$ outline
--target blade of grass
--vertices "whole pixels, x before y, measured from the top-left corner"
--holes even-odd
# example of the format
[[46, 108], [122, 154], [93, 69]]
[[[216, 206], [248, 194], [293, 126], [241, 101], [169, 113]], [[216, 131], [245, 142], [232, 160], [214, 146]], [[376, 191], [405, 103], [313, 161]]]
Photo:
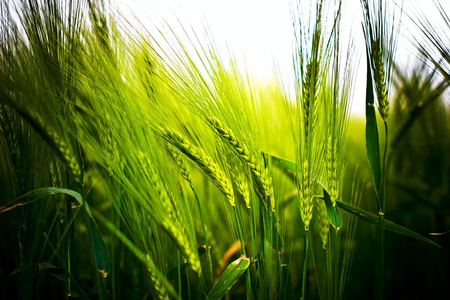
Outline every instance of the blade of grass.
[[1, 207], [0, 208], [0, 214], [13, 209], [36, 201], [46, 196], [58, 194], [65, 194], [77, 200], [79, 204], [83, 206], [89, 217], [88, 222], [88, 229], [91, 240], [95, 263], [95, 264], [98, 271], [104, 279], [110, 271], [111, 267], [106, 245], [101, 235], [98, 227], [93, 218], [92, 212], [87, 203], [79, 193], [69, 189], [58, 188], [54, 187], [50, 187], [46, 188], [41, 188], [31, 191]]
[[[100, 213], [94, 210], [93, 215], [104, 225], [117, 236], [118, 239], [122, 241], [122, 242], [144, 265], [148, 264], [147, 256], [138, 248], [121, 232], [109, 221]], [[162, 281], [169, 292], [177, 299], [182, 299], [177, 293], [172, 286], [161, 272], [156, 268], [153, 271], [157, 274], [158, 278]]]
[[246, 271], [250, 264], [250, 259], [243, 255], [238, 259], [233, 262], [228, 266], [210, 292], [207, 297], [211, 300], [219, 299], [225, 295], [233, 286], [244, 272]]
[[[429, 239], [409, 229], [388, 220], [385, 220], [384, 225], [386, 230], [410, 237], [423, 242], [427, 243], [436, 247], [441, 248], [441, 246]], [[376, 215], [359, 208], [348, 203], [337, 201], [337, 206], [350, 213], [371, 224], [378, 225], [379, 223], [379, 217]]]

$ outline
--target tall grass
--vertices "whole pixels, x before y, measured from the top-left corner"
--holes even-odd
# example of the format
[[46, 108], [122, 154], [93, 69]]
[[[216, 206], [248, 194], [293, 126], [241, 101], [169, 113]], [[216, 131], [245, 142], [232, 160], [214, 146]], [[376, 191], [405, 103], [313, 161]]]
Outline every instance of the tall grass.
[[[293, 38], [294, 94], [276, 83], [262, 84], [240, 70], [235, 59], [223, 61], [210, 32], [206, 32], [206, 40], [197, 32], [175, 33], [169, 26], [162, 36], [155, 36], [144, 30], [139, 32], [98, 1], [20, 1], [13, 7], [3, 0], [2, 11], [0, 61], [0, 169], [2, 196], [0, 204], [0, 253], [4, 258], [0, 267], [1, 295], [23, 298], [88, 298], [217, 299], [221, 298], [274, 299], [341, 299], [358, 295], [354, 282], [362, 278], [364, 287], [370, 286], [383, 295], [382, 280], [372, 287], [372, 275], [356, 276], [351, 274], [375, 267], [371, 261], [358, 265], [361, 257], [372, 259], [374, 252], [365, 253], [378, 239], [370, 237], [373, 223], [379, 229], [380, 277], [384, 267], [385, 229], [437, 246], [436, 242], [384, 218], [384, 186], [390, 184], [406, 189], [402, 182], [387, 177], [386, 158], [379, 161], [382, 179], [374, 182], [378, 207], [378, 216], [364, 199], [374, 197], [366, 158], [356, 158], [353, 131], [358, 125], [348, 119], [356, 69], [352, 59], [356, 53], [351, 41], [343, 37], [341, 1], [302, 1], [292, 6]], [[366, 44], [379, 113], [386, 127], [395, 36], [383, 21], [388, 15], [382, 10], [374, 14], [368, 2], [362, 1], [365, 17]], [[401, 148], [411, 122], [407, 114], [392, 144], [392, 164], [402, 163], [394, 150]], [[424, 81], [423, 96], [438, 105], [446, 85], [433, 86], [430, 78]], [[399, 106], [407, 93], [408, 79], [399, 73], [394, 113], [396, 125]], [[415, 117], [421, 109], [410, 112]]]

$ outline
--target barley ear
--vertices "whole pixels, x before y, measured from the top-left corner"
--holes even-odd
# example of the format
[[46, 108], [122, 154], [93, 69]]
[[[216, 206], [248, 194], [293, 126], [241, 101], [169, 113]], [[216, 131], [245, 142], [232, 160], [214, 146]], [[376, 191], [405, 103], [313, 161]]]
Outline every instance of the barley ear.
[[151, 255], [146, 255], [147, 263], [147, 270], [149, 275], [150, 281], [152, 284], [152, 290], [154, 295], [157, 299], [164, 300], [168, 300], [169, 298], [165, 287], [163, 283], [158, 277], [155, 271], [154, 270], [156, 267], [153, 261], [150, 256]]
[[312, 189], [313, 185], [311, 176], [310, 175], [310, 165], [307, 160], [304, 160], [303, 165], [302, 163], [301, 179], [299, 183], [299, 204], [301, 217], [305, 225], [305, 229], [308, 230], [313, 214], [313, 193]]
[[160, 130], [164, 138], [174, 147], [191, 159], [203, 172], [206, 176], [210, 178], [213, 182], [225, 195], [232, 206], [236, 206], [233, 189], [232, 185], [221, 168], [200, 148], [192, 144], [180, 134], [174, 130], [169, 128], [165, 128]]
[[328, 236], [330, 229], [327, 213], [327, 209], [325, 204], [323, 200], [319, 198], [315, 197], [314, 205], [315, 215], [319, 227], [319, 231], [322, 243], [322, 248], [325, 249], [327, 248], [328, 238]]
[[184, 179], [190, 184], [192, 184], [192, 180], [191, 175], [188, 169], [185, 161], [182, 156], [179, 152], [177, 152], [179, 151], [169, 144], [167, 144], [166, 147], [167, 152], [170, 157], [177, 167], [181, 174]]
[[151, 184], [158, 195], [161, 205], [169, 217], [164, 219], [160, 223], [161, 226], [172, 239], [176, 245], [189, 262], [192, 268], [196, 273], [201, 274], [201, 266], [197, 254], [192, 249], [182, 226], [178, 226], [180, 218], [176, 211], [173, 209], [173, 205], [169, 195], [166, 190], [160, 178], [154, 170], [148, 157], [142, 151], [138, 151], [137, 156], [140, 167], [147, 181]]
[[378, 109], [381, 116], [383, 120], [387, 120], [389, 109], [389, 103], [387, 93], [386, 83], [385, 72], [383, 61], [383, 52], [381, 48], [380, 42], [379, 38], [372, 41], [372, 48], [371, 46], [372, 54], [372, 60], [374, 68], [374, 77], [375, 87], [378, 103]]
[[275, 200], [273, 192], [272, 178], [269, 174], [268, 169], [262, 166], [261, 165], [250, 151], [246, 144], [238, 139], [232, 130], [224, 125], [217, 117], [214, 116], [207, 119], [208, 120], [216, 134], [227, 144], [228, 144], [241, 160], [249, 167], [255, 186], [256, 191], [264, 202], [265, 208], [269, 211], [275, 211]]

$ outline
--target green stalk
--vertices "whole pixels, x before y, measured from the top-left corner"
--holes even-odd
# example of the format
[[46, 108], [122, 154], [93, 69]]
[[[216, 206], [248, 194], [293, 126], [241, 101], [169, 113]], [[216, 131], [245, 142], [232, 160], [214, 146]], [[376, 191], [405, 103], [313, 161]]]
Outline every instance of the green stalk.
[[181, 257], [180, 252], [181, 251], [177, 250], [177, 262], [178, 267], [177, 271], [178, 275], [178, 294], [181, 295], [182, 288], [181, 275], [181, 268], [180, 270], [181, 262]]
[[193, 186], [191, 184], [190, 186], [195, 196], [199, 211], [200, 220], [202, 225], [202, 230], [205, 238], [206, 254], [207, 261], [209, 269], [209, 280], [212, 282], [210, 283], [214, 283], [212, 275], [212, 265], [208, 240], [207, 233], [205, 228], [203, 216], [201, 207], [200, 202], [195, 191]]
[[[71, 275], [72, 255], [72, 251], [74, 232], [74, 228], [73, 224], [68, 226], [70, 226], [68, 233], [67, 242], [66, 256], [67, 254], [67, 264], [66, 279], [67, 283], [66, 288], [66, 299], [70, 299], [71, 297]], [[70, 220], [72, 208], [71, 205], [71, 201], [67, 201], [67, 219]]]
[[245, 255], [246, 255], [246, 251], [245, 251], [243, 235], [241, 226], [238, 218], [237, 211], [237, 207], [235, 206], [233, 206], [233, 209], [236, 223], [238, 227], [238, 232], [240, 240], [242, 253]]
[[[254, 237], [253, 215], [252, 214], [251, 208], [248, 208], [249, 221], [250, 225], [251, 245], [251, 253], [248, 255], [255, 255], [256, 252], [254, 248], [255, 244]], [[251, 295], [254, 293], [252, 293], [251, 284], [251, 273], [250, 275], [251, 266], [250, 266], [246, 273], [247, 273], [247, 294], [247, 299], [252, 299]]]
[[384, 291], [384, 275], [385, 253], [385, 230], [384, 226], [385, 214], [385, 196], [386, 174], [386, 161], [388, 141], [388, 128], [387, 123], [384, 119], [385, 137], [385, 144], [383, 156], [382, 167], [381, 165], [382, 171], [382, 178], [380, 190], [380, 205], [381, 203], [379, 214], [379, 271], [379, 299], [383, 299]]
[[307, 263], [309, 244], [309, 229], [305, 229], [305, 241], [303, 266], [302, 277], [302, 299], [305, 300], [306, 298], [306, 285], [307, 267]]
[[338, 282], [339, 275], [338, 272], [338, 258], [339, 254], [338, 235], [338, 230], [337, 228], [333, 226], [334, 235], [333, 252], [334, 250], [333, 265], [333, 300], [337, 300], [339, 295]]
[[[242, 253], [247, 256], [245, 248], [244, 243], [242, 228], [239, 221], [238, 217], [237, 206], [233, 206], [233, 209], [236, 223], [238, 227], [238, 231], [240, 240]], [[249, 271], [247, 271], [246, 274], [246, 284], [247, 286], [246, 291], [247, 299], [251, 299], [249, 297], [251, 294], [251, 279]]]

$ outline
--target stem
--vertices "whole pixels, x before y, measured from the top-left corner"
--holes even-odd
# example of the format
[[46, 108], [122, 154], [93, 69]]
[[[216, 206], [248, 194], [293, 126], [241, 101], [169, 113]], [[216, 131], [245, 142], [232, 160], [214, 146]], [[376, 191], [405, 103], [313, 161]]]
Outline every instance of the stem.
[[333, 300], [337, 300], [338, 298], [339, 293], [338, 284], [338, 277], [339, 279], [338, 272], [338, 258], [339, 254], [338, 235], [338, 230], [337, 228], [333, 226], [334, 235], [333, 252], [334, 250], [333, 265]]
[[208, 239], [204, 223], [203, 218], [202, 210], [201, 209], [200, 202], [194, 189], [192, 185], [190, 185], [191, 188], [195, 196], [199, 211], [200, 221], [201, 219], [202, 228], [205, 240], [206, 252], [207, 261], [209, 270], [209, 278], [208, 278], [212, 284], [214, 283], [212, 275], [212, 264], [210, 255], [210, 251], [209, 246]]
[[[256, 252], [254, 248], [255, 247], [254, 234], [253, 218], [252, 211], [249, 207], [248, 209], [249, 221], [250, 225], [251, 245], [249, 256], [251, 255], [255, 255]], [[247, 275], [247, 299], [252, 299], [253, 292], [252, 291], [251, 280], [251, 276], [250, 271], [252, 266], [249, 266], [248, 270], [246, 271]]]
[[240, 240], [242, 253], [245, 255], [246, 255], [246, 253], [244, 245], [244, 241], [243, 237], [242, 228], [241, 228], [237, 213], [237, 207], [235, 206], [233, 206], [233, 209], [236, 223], [238, 227], [238, 232]]
[[305, 229], [305, 241], [303, 266], [302, 281], [302, 300], [305, 300], [306, 298], [306, 286], [307, 266], [308, 251], [309, 245], [309, 229]]
[[180, 252], [181, 251], [177, 250], [177, 263], [178, 267], [177, 269], [178, 277], [177, 275], [178, 281], [178, 294], [181, 295], [182, 290], [181, 273], [181, 268], [180, 270], [181, 262], [181, 257]]
[[[67, 254], [67, 265], [66, 278], [67, 282], [66, 289], [66, 299], [70, 299], [71, 297], [71, 281], [72, 257], [72, 251], [74, 232], [74, 228], [73, 224], [69, 224], [69, 227], [70, 226], [68, 230], [66, 256]], [[67, 220], [70, 220], [71, 216], [72, 208], [71, 202], [72, 201], [68, 200], [66, 205], [67, 209]]]
[[379, 212], [379, 299], [383, 299], [384, 293], [384, 275], [385, 253], [384, 249], [385, 247], [385, 230], [384, 226], [385, 214], [385, 196], [386, 174], [386, 161], [388, 141], [388, 129], [386, 121], [384, 121], [385, 135], [385, 144], [383, 156], [382, 167], [381, 165], [382, 171], [382, 178], [380, 190], [380, 204], [381, 204]]

